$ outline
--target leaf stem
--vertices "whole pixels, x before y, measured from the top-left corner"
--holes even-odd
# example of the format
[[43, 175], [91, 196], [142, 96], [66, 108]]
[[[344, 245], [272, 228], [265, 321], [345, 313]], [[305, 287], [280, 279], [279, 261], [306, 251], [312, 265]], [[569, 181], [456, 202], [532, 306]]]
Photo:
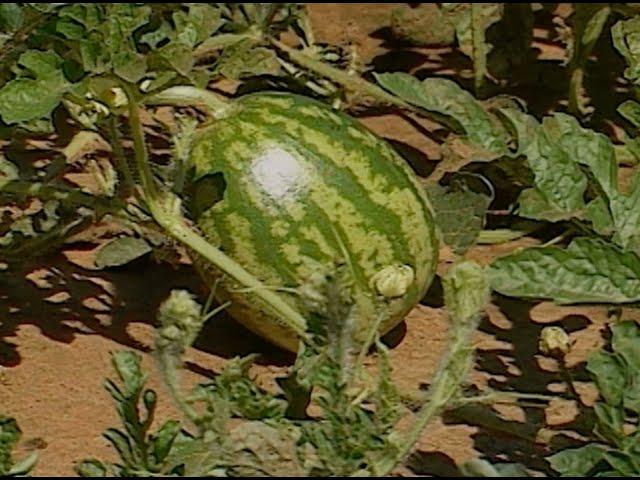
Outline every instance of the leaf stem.
[[474, 87], [476, 98], [480, 95], [484, 83], [486, 71], [486, 59], [485, 30], [478, 24], [482, 18], [482, 14], [479, 10], [484, 7], [475, 3], [471, 3], [471, 21], [472, 43], [472, 56], [474, 68]]

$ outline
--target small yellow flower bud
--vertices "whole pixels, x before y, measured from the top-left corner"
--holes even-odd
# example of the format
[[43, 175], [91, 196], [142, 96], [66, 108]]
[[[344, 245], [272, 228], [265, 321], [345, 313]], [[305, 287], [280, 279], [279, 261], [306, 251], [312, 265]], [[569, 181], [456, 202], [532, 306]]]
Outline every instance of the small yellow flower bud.
[[387, 266], [373, 276], [371, 281], [377, 292], [387, 298], [393, 298], [403, 296], [414, 281], [414, 271], [410, 266], [406, 265], [399, 266]]
[[539, 343], [539, 348], [540, 352], [547, 356], [558, 357], [562, 357], [570, 351], [570, 340], [568, 335], [562, 328], [553, 326], [551, 327], [545, 327], [541, 332]]

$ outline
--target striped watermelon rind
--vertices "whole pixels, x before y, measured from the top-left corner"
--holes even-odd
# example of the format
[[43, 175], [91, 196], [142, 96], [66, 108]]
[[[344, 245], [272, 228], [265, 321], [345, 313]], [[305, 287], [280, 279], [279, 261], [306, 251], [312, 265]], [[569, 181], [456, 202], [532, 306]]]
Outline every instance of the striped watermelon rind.
[[[380, 329], [383, 334], [399, 323], [424, 295], [434, 276], [438, 253], [433, 217], [427, 197], [415, 174], [401, 157], [385, 142], [352, 118], [308, 97], [280, 92], [249, 94], [236, 100], [229, 114], [201, 130], [190, 154], [195, 168], [194, 198], [205, 199], [204, 207], [198, 207], [196, 220], [208, 241], [221, 249], [270, 288], [287, 290], [281, 296], [304, 315], [310, 314], [299, 295], [289, 292], [302, 286], [316, 273], [324, 271], [340, 257], [350, 266], [354, 282], [365, 301], [359, 301], [361, 328], [365, 329], [381, 310], [385, 313]], [[298, 347], [295, 335], [254, 295], [226, 279], [218, 290], [218, 300], [231, 302], [228, 312], [248, 328], [279, 346], [293, 351]], [[222, 195], [207, 205], [206, 179], [216, 175], [224, 179]], [[198, 262], [201, 272], [209, 282], [221, 275], [214, 267]]]

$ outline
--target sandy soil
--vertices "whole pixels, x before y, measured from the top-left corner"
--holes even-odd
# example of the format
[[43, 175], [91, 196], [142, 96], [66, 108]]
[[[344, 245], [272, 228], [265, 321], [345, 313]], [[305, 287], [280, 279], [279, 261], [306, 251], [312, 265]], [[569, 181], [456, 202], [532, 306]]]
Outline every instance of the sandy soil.
[[[169, 267], [146, 259], [122, 269], [96, 273], [81, 268], [87, 254], [80, 246], [65, 254], [42, 260], [25, 268], [31, 279], [15, 278], [0, 287], [0, 393], [2, 412], [16, 417], [24, 433], [19, 453], [37, 450], [40, 457], [34, 475], [73, 475], [73, 463], [89, 456], [105, 459], [114, 458], [114, 453], [100, 434], [108, 427], [119, 424], [108, 395], [102, 387], [104, 377], [111, 376], [110, 351], [126, 348], [139, 351], [150, 377], [149, 386], [160, 392], [159, 419], [177, 415], [159, 378], [150, 352], [156, 307], [172, 288], [186, 288], [201, 293], [203, 288], [191, 266]], [[530, 393], [562, 394], [562, 382], [555, 363], [537, 354], [537, 337], [544, 325], [561, 325], [569, 331], [575, 344], [567, 362], [578, 367], [577, 381], [585, 380], [579, 372], [587, 353], [601, 345], [601, 332], [607, 320], [607, 309], [596, 307], [572, 308], [529, 303], [499, 298], [492, 306], [476, 337], [478, 359], [472, 379], [476, 385]], [[545, 452], [543, 425], [560, 429], [572, 423], [576, 405], [559, 397], [547, 408], [486, 407], [446, 416], [428, 427], [411, 462], [418, 473], [451, 474], [454, 464], [479, 455], [498, 461], [523, 461], [533, 466], [545, 467], [540, 458]], [[402, 365], [394, 374], [400, 386], [411, 389], [428, 382], [445, 347], [447, 328], [437, 284], [427, 297], [389, 337], [393, 365]], [[254, 373], [266, 382], [291, 361], [291, 357], [272, 348], [230, 320], [222, 317], [211, 322], [188, 355], [190, 370], [187, 381], [193, 383], [214, 375], [227, 358], [255, 351], [264, 353]], [[357, 44], [363, 63], [378, 59], [387, 52], [380, 30], [387, 26], [391, 4], [315, 4], [312, 10], [319, 40]], [[429, 169], [429, 163], [438, 159], [434, 142], [410, 121], [387, 115], [363, 119], [368, 126], [389, 139], [401, 142], [421, 153], [422, 168]], [[467, 256], [483, 262], [534, 240], [527, 239], [494, 247], [475, 247]], [[579, 383], [586, 402], [593, 400], [588, 385]], [[450, 252], [441, 251], [441, 268], [451, 260]]]

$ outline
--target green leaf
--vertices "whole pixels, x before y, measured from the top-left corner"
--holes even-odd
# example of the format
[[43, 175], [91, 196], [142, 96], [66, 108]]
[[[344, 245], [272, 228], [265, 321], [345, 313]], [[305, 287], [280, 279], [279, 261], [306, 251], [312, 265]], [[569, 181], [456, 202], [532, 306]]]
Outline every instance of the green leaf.
[[634, 321], [625, 321], [616, 324], [611, 327], [613, 334], [611, 343], [614, 351], [622, 357], [631, 370], [636, 371], [640, 371], [640, 328]]
[[194, 29], [195, 35], [193, 44], [201, 43], [212, 35], [222, 25], [222, 21], [220, 9], [211, 4], [191, 4], [187, 13], [179, 11], [175, 13], [173, 17], [176, 27], [176, 31], [183, 32], [189, 28]]
[[0, 3], [0, 30], [5, 31], [13, 31], [18, 30], [22, 26], [24, 18], [23, 11], [23, 7], [16, 3]]
[[621, 363], [616, 355], [612, 355], [603, 351], [599, 351], [589, 357], [587, 365], [587, 369], [594, 379], [601, 395], [607, 404], [616, 406], [621, 405], [626, 382], [624, 365]]
[[11, 162], [7, 160], [2, 156], [0, 156], [0, 190], [6, 185], [12, 181], [18, 178], [19, 174], [18, 168]]
[[79, 476], [84, 477], [106, 477], [108, 472], [106, 467], [103, 463], [98, 460], [94, 459], [85, 460], [74, 466], [74, 470]]
[[34, 120], [49, 116], [54, 109], [60, 102], [63, 94], [67, 89], [69, 85], [60, 69], [63, 60], [56, 53], [34, 50], [29, 50], [21, 55], [19, 63], [24, 69], [22, 74], [30, 74], [36, 77], [35, 79], [22, 76], [9, 81], [0, 90], [0, 116], [4, 122], [10, 124]]
[[427, 193], [434, 209], [436, 222], [446, 245], [450, 246], [456, 254], [464, 254], [476, 241], [480, 232], [484, 226], [486, 212], [491, 200], [490, 196], [475, 192], [460, 184], [447, 188], [434, 183], [427, 188]]
[[545, 120], [550, 140], [555, 143], [575, 162], [587, 166], [592, 173], [603, 192], [611, 199], [618, 194], [617, 173], [617, 163], [615, 159], [615, 153], [610, 139], [604, 135], [582, 127], [574, 117], [556, 112], [551, 118]]
[[632, 100], [627, 100], [618, 106], [617, 110], [621, 115], [635, 126], [635, 127], [640, 128], [640, 103]]
[[102, 24], [103, 20], [102, 10], [98, 4], [84, 3], [86, 4], [68, 4], [60, 10], [58, 16], [61, 18], [68, 18], [78, 23], [83, 26], [89, 31], [94, 30]]
[[180, 468], [181, 472], [180, 476], [188, 477], [221, 476], [225, 476], [226, 470], [222, 466], [224, 457], [223, 456], [225, 452], [221, 450], [216, 442], [206, 442], [201, 439], [188, 436], [180, 433], [175, 440], [171, 451], [166, 460], [166, 463], [172, 470]]
[[181, 430], [180, 422], [171, 420], [164, 423], [162, 426], [152, 438], [151, 442], [156, 463], [161, 464], [166, 458], [169, 453], [178, 434]]
[[594, 409], [597, 419], [597, 423], [594, 432], [597, 436], [603, 440], [608, 442], [614, 446], [620, 446], [625, 437], [623, 428], [624, 422], [624, 409], [599, 402], [594, 405]]
[[568, 211], [563, 210], [552, 204], [547, 200], [541, 190], [534, 188], [527, 188], [522, 191], [518, 198], [519, 207], [517, 212], [520, 216], [536, 220], [542, 220], [554, 222], [563, 220], [567, 220], [575, 216], [578, 212], [572, 210]]
[[[617, 181], [618, 173], [616, 152], [610, 139], [603, 135], [582, 127], [575, 118], [558, 113], [544, 119], [542, 125], [538, 125], [532, 117], [513, 109], [504, 109], [500, 111], [517, 133], [519, 154], [525, 155], [535, 177], [533, 189], [524, 189], [519, 199], [520, 215], [540, 220], [554, 221], [578, 218], [592, 221], [595, 232], [613, 236], [613, 241], [627, 250], [640, 251], [640, 182], [636, 182], [629, 194], [620, 192]], [[601, 194], [586, 205], [584, 199], [590, 179], [595, 190]], [[590, 178], [582, 171], [580, 165], [587, 167]]]
[[218, 51], [239, 43], [247, 38], [247, 34], [220, 33], [203, 41], [193, 52], [195, 58], [200, 58], [209, 55]]
[[124, 397], [137, 397], [138, 393], [141, 391], [147, 377], [142, 372], [140, 367], [141, 359], [140, 355], [131, 351], [118, 351], [112, 354], [112, 363], [118, 375], [124, 386]]
[[[581, 34], [581, 38], [580, 43], [586, 48], [593, 46], [599, 38], [610, 13], [611, 13], [611, 9], [606, 6], [599, 6], [591, 5], [593, 11], [594, 8], [596, 12], [591, 14]], [[575, 4], [579, 8], [583, 8], [587, 5]]]
[[236, 358], [229, 360], [221, 372], [210, 385], [206, 385], [200, 392], [208, 398], [208, 403], [215, 404], [222, 400], [228, 405], [233, 415], [251, 420], [256, 420], [268, 418], [281, 418], [286, 410], [287, 406], [286, 402], [258, 387], [249, 377], [249, 369], [255, 357], [250, 356], [243, 358]]
[[584, 212], [584, 219], [591, 222], [594, 231], [601, 235], [608, 236], [612, 235], [615, 230], [614, 220], [609, 209], [607, 199], [601, 196], [599, 196], [588, 203]]
[[471, 141], [492, 152], [503, 153], [507, 151], [507, 141], [506, 134], [496, 126], [489, 115], [478, 101], [474, 99], [472, 95], [461, 88], [453, 81], [441, 78], [428, 78], [421, 82], [413, 76], [402, 72], [374, 74], [377, 81], [384, 88], [407, 102], [429, 111], [450, 117], [456, 121]]
[[617, 50], [625, 59], [628, 66], [625, 70], [624, 74], [627, 79], [635, 83], [640, 79], [640, 15], [630, 19], [617, 22], [612, 28], [611, 33], [614, 45]]
[[621, 451], [611, 451], [604, 454], [604, 460], [608, 462], [612, 466], [615, 471], [613, 476], [626, 477], [637, 477], [640, 473], [640, 469], [637, 464], [637, 459], [632, 458], [629, 454]]
[[552, 468], [563, 476], [576, 477], [582, 477], [587, 476], [592, 469], [602, 460], [606, 451], [603, 447], [597, 444], [591, 443], [582, 447], [563, 450], [547, 458]]
[[520, 208], [520, 215], [538, 219], [542, 219], [545, 212], [549, 212], [552, 219], [568, 218], [577, 214], [585, 207], [584, 196], [587, 185], [587, 178], [579, 167], [571, 152], [565, 149], [570, 143], [570, 139], [564, 138], [562, 117], [547, 117], [540, 126], [532, 117], [514, 109], [504, 109], [500, 111], [511, 124], [517, 135], [518, 153], [526, 157], [535, 178], [535, 194], [531, 191], [519, 198]]
[[140, 44], [147, 44], [153, 51], [157, 48], [160, 43], [171, 38], [173, 31], [172, 27], [167, 21], [163, 21], [160, 26], [160, 27], [155, 30], [148, 32], [144, 34], [140, 37]]
[[612, 327], [613, 336], [612, 339], [612, 346], [616, 354], [621, 357], [627, 367], [626, 376], [626, 387], [622, 390], [623, 396], [624, 407], [637, 413], [640, 413], [640, 328], [634, 321], [625, 321], [617, 324]]
[[129, 82], [134, 83], [138, 82], [143, 77], [147, 71], [147, 67], [146, 58], [142, 55], [135, 52], [125, 50], [113, 56], [113, 70], [116, 75]]
[[0, 89], [0, 116], [4, 122], [11, 124], [33, 120], [50, 115], [59, 103], [62, 97], [64, 84], [61, 73], [57, 83], [42, 82], [30, 79], [18, 79], [10, 81]]
[[95, 264], [96, 268], [101, 269], [111, 267], [124, 265], [151, 252], [152, 249], [145, 240], [139, 238], [129, 237], [121, 237], [110, 242], [103, 246], [98, 252], [95, 259]]
[[470, 3], [466, 9], [462, 10], [460, 15], [456, 18], [456, 34], [460, 49], [463, 53], [472, 59], [474, 67], [474, 75], [476, 92], [482, 87], [484, 80], [488, 74], [487, 65], [487, 57], [492, 48], [486, 39], [486, 32], [492, 25], [501, 20], [503, 13], [504, 4], [498, 3]]
[[171, 67], [183, 76], [187, 76], [195, 64], [195, 58], [191, 47], [181, 43], [173, 42], [159, 50], [159, 53]]
[[495, 260], [490, 267], [491, 284], [496, 291], [504, 295], [518, 297], [540, 299], [551, 299], [559, 303], [626, 303], [640, 300], [640, 259], [635, 254], [623, 251], [619, 248], [599, 239], [582, 237], [576, 239], [565, 249], [557, 247], [538, 247], [525, 249]]
[[21, 436], [21, 431], [15, 419], [7, 417], [0, 416], [0, 475], [6, 475], [12, 467], [12, 459], [11, 454], [13, 449], [17, 444]]
[[134, 451], [134, 447], [130, 438], [123, 432], [114, 428], [108, 428], [103, 434], [103, 435], [117, 451], [120, 458], [124, 461], [127, 466], [132, 466], [136, 464], [136, 455]]
[[79, 40], [83, 39], [86, 34], [86, 31], [82, 25], [80, 25], [72, 20], [67, 18], [60, 18], [56, 24], [56, 31], [61, 34], [66, 38], [70, 40]]

